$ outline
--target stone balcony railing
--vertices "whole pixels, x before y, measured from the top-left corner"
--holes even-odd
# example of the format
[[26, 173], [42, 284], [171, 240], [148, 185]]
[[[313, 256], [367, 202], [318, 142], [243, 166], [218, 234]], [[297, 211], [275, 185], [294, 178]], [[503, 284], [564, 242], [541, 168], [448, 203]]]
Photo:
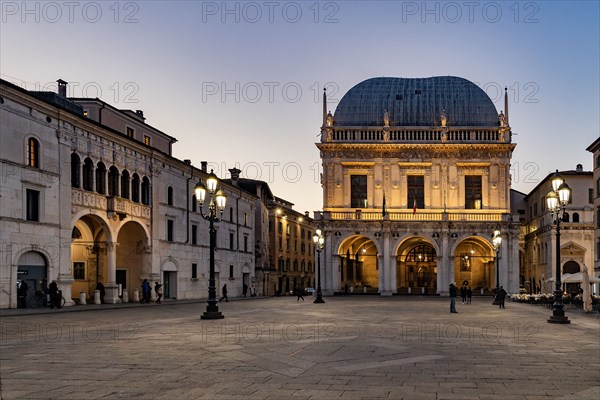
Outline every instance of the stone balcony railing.
[[361, 127], [355, 128], [339, 127], [323, 128], [323, 142], [366, 142], [421, 143], [511, 143], [511, 132], [501, 128], [481, 129], [474, 129], [466, 127], [453, 127], [445, 128], [437, 127], [433, 128], [415, 127], [392, 127], [388, 128], [380, 127]]
[[72, 189], [72, 205], [75, 206], [94, 209], [104, 211], [111, 215], [117, 215], [122, 218], [128, 216], [149, 219], [151, 218], [151, 207], [146, 205], [139, 204], [127, 199], [99, 194], [78, 189]]
[[510, 215], [502, 212], [495, 212], [484, 210], [474, 210], [470, 211], [460, 210], [448, 210], [444, 212], [443, 210], [419, 210], [413, 214], [413, 210], [399, 211], [388, 211], [384, 217], [381, 210], [371, 209], [367, 210], [339, 211], [323, 211], [323, 220], [334, 220], [338, 221], [347, 220], [376, 221], [390, 220], [391, 221], [419, 221], [423, 222], [436, 221], [495, 222], [510, 221]]

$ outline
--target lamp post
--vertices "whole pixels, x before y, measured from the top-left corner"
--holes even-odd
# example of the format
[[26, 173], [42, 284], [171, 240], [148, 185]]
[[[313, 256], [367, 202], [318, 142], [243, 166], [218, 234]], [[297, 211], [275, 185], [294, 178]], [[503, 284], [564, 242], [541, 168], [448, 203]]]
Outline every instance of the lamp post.
[[[206, 180], [206, 186], [200, 179], [194, 189], [201, 215], [205, 220], [209, 221], [209, 241], [210, 245], [209, 266], [209, 278], [208, 297], [206, 310], [201, 317], [201, 319], [220, 319], [224, 318], [223, 314], [218, 310], [215, 281], [215, 257], [214, 257], [216, 242], [216, 230], [214, 224], [221, 221], [226, 202], [226, 197], [222, 190], [217, 190], [218, 179], [212, 169]], [[204, 214], [203, 209], [203, 205], [207, 190], [210, 196], [208, 214]], [[220, 217], [217, 217], [217, 211], [220, 211]]]
[[560, 264], [561, 260], [560, 251], [560, 223], [565, 214], [566, 206], [569, 202], [571, 191], [570, 189], [558, 172], [557, 169], [551, 180], [552, 185], [552, 189], [546, 196], [547, 205], [550, 212], [556, 225], [556, 251], [555, 280], [556, 284], [554, 293], [553, 314], [547, 321], [549, 323], [557, 323], [566, 324], [570, 323], [569, 319], [565, 316], [562, 300], [561, 275], [561, 268]]
[[317, 253], [318, 262], [317, 263], [318, 272], [317, 277], [317, 288], [316, 297], [313, 303], [324, 303], [325, 301], [323, 300], [321, 286], [321, 275], [320, 260], [320, 256], [321, 252], [324, 247], [324, 238], [321, 229], [316, 229], [313, 239]]
[[502, 242], [501, 232], [495, 229], [492, 241], [493, 247], [495, 251], [495, 273], [496, 277], [495, 282], [495, 293], [494, 300], [492, 304], [496, 305], [498, 304], [497, 295], [499, 291], [499, 254]]

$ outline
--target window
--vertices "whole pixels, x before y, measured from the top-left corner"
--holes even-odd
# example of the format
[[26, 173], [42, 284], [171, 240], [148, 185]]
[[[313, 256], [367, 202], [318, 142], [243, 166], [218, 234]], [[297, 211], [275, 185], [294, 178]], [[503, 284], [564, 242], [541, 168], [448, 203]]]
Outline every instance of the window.
[[198, 278], [197, 273], [197, 265], [196, 263], [192, 263], [191, 277], [192, 279], [196, 279]]
[[231, 265], [229, 267], [229, 277], [230, 279], [234, 279], [234, 267], [235, 266]]
[[229, 218], [230, 222], [233, 222], [234, 221], [233, 216], [233, 207], [230, 207], [229, 214]]
[[599, 228], [600, 228], [600, 207], [597, 207], [596, 214], [596, 227]]
[[169, 219], [167, 221], [167, 241], [172, 242], [173, 240], [174, 225], [174, 221]]
[[72, 152], [71, 157], [71, 186], [74, 188], [79, 188], [80, 186], [80, 159], [78, 155]]
[[140, 203], [140, 179], [137, 173], [134, 173], [132, 177], [131, 188], [131, 197], [132, 201]]
[[301, 238], [304, 239], [305, 237], [305, 232], [304, 228], [301, 228]]
[[569, 213], [564, 212], [563, 215], [562, 222], [569, 222], [570, 218]]
[[27, 145], [27, 165], [35, 168], [39, 168], [39, 158], [40, 154], [39, 143], [35, 138], [29, 138]]
[[103, 162], [98, 162], [96, 170], [96, 192], [100, 194], [105, 194], [106, 192], [106, 168]]
[[289, 235], [290, 235], [291, 229], [290, 231], [290, 226], [288, 223], [286, 226], [286, 234]]
[[119, 182], [119, 173], [116, 167], [112, 165], [109, 169], [108, 176], [108, 195], [111, 196], [118, 196]]
[[131, 138], [135, 137], [134, 136], [134, 129], [130, 127], [127, 127], [126, 130], [127, 136]]
[[290, 271], [290, 259], [288, 259], [286, 260], [285, 271]]
[[420, 175], [408, 175], [407, 178], [407, 208], [413, 209], [416, 200], [416, 207], [420, 209], [425, 209], [424, 200], [424, 176]]
[[596, 159], [596, 167], [600, 167], [600, 154]]
[[234, 233], [230, 232], [229, 235], [229, 250], [234, 250]]
[[282, 251], [283, 250], [282, 239], [280, 236], [278, 240], [279, 242], [279, 251]]
[[533, 208], [533, 215], [534, 217], [538, 215], [538, 204], [536, 203], [534, 203]]
[[283, 225], [281, 221], [279, 221], [278, 224], [278, 232], [281, 234], [283, 231]]
[[351, 191], [351, 208], [367, 208], [367, 175], [351, 175], [350, 179]]
[[197, 231], [198, 226], [196, 225], [192, 225], [192, 245], [197, 245]]
[[304, 254], [306, 249], [305, 244], [303, 241], [301, 244], [301, 253]]
[[141, 200], [142, 204], [147, 205], [151, 204], [150, 203], [150, 183], [149, 178], [145, 177], [142, 179], [141, 190]]
[[173, 189], [170, 185], [167, 190], [167, 201], [168, 205], [172, 206], [173, 204]]
[[83, 262], [74, 262], [73, 265], [73, 278], [76, 280], [85, 280], [85, 263]]
[[40, 192], [36, 190], [26, 189], [26, 220], [31, 221], [39, 221], [39, 208]]
[[244, 226], [247, 226], [248, 224], [248, 216], [246, 212], [244, 214]]
[[120, 194], [122, 198], [129, 199], [130, 181], [129, 171], [125, 170], [122, 172], [121, 179], [121, 189]]
[[92, 161], [89, 157], [84, 160], [83, 171], [83, 189], [88, 191], [92, 191], [93, 189], [94, 173], [94, 166]]
[[293, 271], [298, 271], [298, 261], [296, 260], [294, 260], [293, 265]]
[[579, 215], [576, 211], [574, 214], [573, 212], [572, 222], [574, 223], [578, 223], [579, 221]]
[[600, 179], [599, 177], [596, 181], [596, 195], [599, 196], [600, 196]]
[[148, 135], [144, 135], [144, 144], [146, 145], [150, 145], [150, 137]]
[[197, 212], [197, 203], [196, 196], [194, 195], [192, 195], [192, 200], [191, 208], [193, 212]]
[[248, 236], [244, 236], [244, 252], [248, 252]]
[[593, 204], [594, 195], [593, 190], [591, 187], [588, 191], [588, 202], [591, 204]]
[[482, 209], [482, 179], [480, 175], [465, 175], [465, 209]]
[[289, 251], [290, 249], [290, 240], [288, 237], [286, 240], [286, 250]]

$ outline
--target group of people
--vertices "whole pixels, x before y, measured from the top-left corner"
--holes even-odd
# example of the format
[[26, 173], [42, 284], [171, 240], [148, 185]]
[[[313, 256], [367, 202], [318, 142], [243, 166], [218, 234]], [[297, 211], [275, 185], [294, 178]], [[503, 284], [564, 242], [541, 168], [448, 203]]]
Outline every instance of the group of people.
[[[450, 304], [450, 313], [458, 313], [456, 309], [456, 300], [458, 292], [458, 288], [455, 282], [451, 282], [449, 286]], [[505, 309], [505, 301], [507, 294], [506, 290], [501, 286], [495, 291], [494, 298], [494, 304], [498, 304], [501, 309]], [[460, 292], [462, 300], [462, 304], [470, 304], [472, 296], [472, 289], [468, 286], [468, 282], [465, 281], [460, 289]]]
[[470, 286], [467, 286], [467, 284], [463, 283], [460, 290], [462, 304], [470, 304], [472, 299], [472, 290]]
[[[141, 285], [142, 289], [142, 299], [139, 301], [142, 303], [150, 303], [151, 297], [152, 288], [150, 283], [145, 278]], [[154, 290], [156, 294], [156, 303], [161, 305], [163, 294], [163, 285], [158, 282], [155, 282]]]

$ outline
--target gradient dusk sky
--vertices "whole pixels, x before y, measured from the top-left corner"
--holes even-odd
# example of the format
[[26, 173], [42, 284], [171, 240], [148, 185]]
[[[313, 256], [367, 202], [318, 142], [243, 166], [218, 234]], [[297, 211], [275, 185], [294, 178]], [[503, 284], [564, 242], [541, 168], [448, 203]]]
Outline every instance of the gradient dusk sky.
[[344, 93], [360, 81], [376, 76], [399, 77], [460, 76], [479, 84], [494, 101], [498, 112], [503, 108], [503, 87], [508, 87], [510, 96], [509, 115], [517, 146], [512, 159], [512, 188], [527, 193], [551, 171], [574, 169], [578, 162], [591, 172], [593, 155], [585, 150], [600, 134], [600, 9], [598, 1], [522, 1], [418, 2], [406, 1], [263, 1], [251, 2], [151, 1], [101, 1], [43, 2], [1, 1], [0, 50], [0, 77], [30, 90], [55, 90], [58, 77], [69, 82], [69, 97], [98, 97], [121, 109], [143, 109], [148, 123], [177, 138], [172, 154], [197, 166], [206, 159], [220, 177], [228, 177], [227, 169], [238, 165], [243, 177], [266, 180], [275, 194], [296, 204], [298, 212], [322, 208], [319, 153], [315, 145], [322, 120], [321, 88], [327, 86], [332, 113]]

